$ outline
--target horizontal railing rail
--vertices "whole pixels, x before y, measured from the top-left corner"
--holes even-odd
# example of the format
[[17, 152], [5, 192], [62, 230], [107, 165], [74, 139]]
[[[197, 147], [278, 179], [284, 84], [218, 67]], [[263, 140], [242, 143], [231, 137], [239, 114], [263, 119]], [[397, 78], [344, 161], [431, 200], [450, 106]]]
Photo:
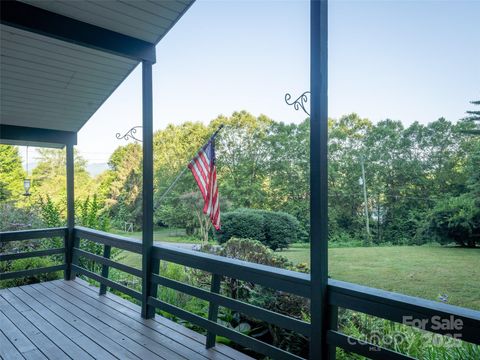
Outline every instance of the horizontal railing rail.
[[86, 239], [92, 241], [102, 244], [132, 252], [139, 254], [142, 254], [142, 245], [141, 241], [134, 239], [101, 231], [79, 226], [75, 226], [74, 231], [74, 236], [78, 238]]
[[[263, 321], [310, 337], [310, 323], [256, 306], [219, 294], [220, 284], [214, 287], [215, 275], [219, 280], [224, 276], [245, 281], [307, 298], [310, 296], [310, 275], [220, 256], [166, 245], [155, 245], [152, 252], [153, 260], [171, 262], [211, 273], [213, 275], [211, 287], [214, 291], [209, 291], [152, 273], [152, 280], [155, 284], [167, 287], [210, 302], [208, 319], [202, 317], [179, 308], [154, 297], [149, 297], [149, 304], [199, 326], [205, 328], [208, 332], [207, 338], [215, 339], [215, 335], [224, 336], [241, 345], [276, 359], [301, 359], [301, 357], [239, 332], [216, 323], [218, 306], [222, 306]], [[207, 347], [211, 345], [207, 339]]]
[[60, 227], [56, 228], [14, 231], [0, 232], [0, 243], [4, 243], [16, 241], [23, 241], [59, 237], [63, 239], [64, 243], [64, 248], [54, 248], [31, 251], [0, 253], [0, 261], [13, 261], [21, 259], [57, 255], [64, 254], [64, 262], [61, 264], [24, 270], [4, 272], [0, 273], [0, 280], [5, 280], [32, 276], [66, 270], [66, 265], [65, 261], [66, 251], [65, 241], [67, 233], [67, 229], [64, 227]]
[[282, 291], [308, 298], [310, 297], [310, 276], [311, 275], [244, 261], [177, 247], [166, 245], [154, 245], [152, 253], [153, 258], [163, 260], [213, 273], [220, 273], [225, 276], [254, 283]]
[[[129, 274], [142, 278], [143, 274], [141, 270], [118, 262], [110, 259], [112, 247], [140, 254], [142, 253], [142, 246], [140, 241], [133, 239], [112, 234], [102, 231], [91, 229], [84, 227], [74, 227], [74, 242], [72, 262], [72, 272], [83, 275], [91, 279], [100, 283], [100, 294], [106, 294], [107, 286], [132, 297], [137, 300], [142, 301], [141, 293], [117, 282], [109, 279], [109, 269], [112, 267]], [[80, 239], [91, 241], [103, 245], [103, 256], [102, 256], [80, 249]], [[101, 276], [79, 265], [79, 257], [83, 257], [101, 265], [102, 265]]]
[[[215, 335], [224, 336], [235, 342], [258, 352], [277, 359], [301, 359], [298, 356], [217, 323], [217, 313], [220, 306], [298, 333], [309, 337], [311, 329], [308, 322], [255, 306], [220, 294], [220, 284], [222, 277], [228, 277], [256, 284], [306, 298], [311, 298], [310, 275], [167, 245], [154, 245], [152, 251], [152, 262], [157, 265], [152, 268], [158, 269], [158, 262], [165, 261], [204, 271], [212, 274], [211, 291], [206, 290], [168, 278], [156, 272], [152, 273], [152, 286], [163, 286], [209, 302], [208, 318], [194, 314], [152, 296], [148, 297], [148, 304], [201, 327], [207, 330], [207, 348], [215, 345]], [[363, 340], [346, 335], [338, 329], [338, 308], [344, 308], [398, 323], [412, 326], [409, 320], [423, 321], [423, 330], [442, 335], [451, 335], [452, 330], [439, 325], [431, 319], [454, 321], [461, 322], [460, 340], [480, 345], [480, 311], [450, 305], [337, 280], [329, 279], [327, 295], [330, 316], [327, 334], [327, 345], [333, 350], [330, 355], [334, 359], [336, 347], [373, 359], [398, 359], [407, 360], [411, 357]], [[100, 293], [106, 293], [107, 286], [124, 293], [139, 301], [143, 301], [141, 293], [108, 278], [110, 267], [141, 278], [144, 274], [141, 270], [120, 263], [110, 259], [111, 247], [117, 248], [138, 254], [142, 254], [142, 243], [138, 240], [82, 227], [75, 227], [72, 262], [72, 271], [101, 283]], [[0, 233], [0, 242], [16, 241], [54, 237], [66, 237], [67, 233], [66, 228], [45, 229], [6, 232]], [[55, 248], [28, 252], [0, 254], [0, 261], [15, 260], [30, 257], [53, 255], [65, 253], [65, 248]], [[45, 272], [65, 270], [66, 263], [54, 266], [0, 274], [0, 279], [30, 276]], [[104, 245], [103, 256], [91, 253], [79, 247], [79, 238]], [[79, 256], [94, 261], [103, 267], [100, 275], [78, 265]]]
[[[409, 326], [422, 324], [421, 329], [437, 334], [449, 336], [456, 336], [460, 340], [480, 345], [480, 311], [460, 307], [401, 294], [341, 281], [329, 279], [327, 293], [329, 306], [335, 308], [335, 314], [338, 307], [356, 311], [373, 316]], [[410, 357], [362, 340], [353, 338], [338, 332], [336, 326], [330, 328], [327, 334], [327, 343], [372, 359], [413, 359]], [[335, 324], [338, 319], [333, 320]]]
[[63, 227], [59, 227], [55, 228], [39, 229], [0, 232], [0, 242], [18, 241], [27, 240], [31, 240], [44, 238], [59, 237], [65, 237], [67, 228]]

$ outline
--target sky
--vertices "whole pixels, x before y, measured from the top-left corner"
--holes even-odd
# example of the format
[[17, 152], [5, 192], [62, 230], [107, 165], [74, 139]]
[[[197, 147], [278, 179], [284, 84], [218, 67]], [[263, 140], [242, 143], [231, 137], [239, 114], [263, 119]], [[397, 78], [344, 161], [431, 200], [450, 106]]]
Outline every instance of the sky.
[[[471, 1], [329, 1], [329, 116], [335, 118], [354, 112], [375, 122], [388, 118], [400, 120], [406, 125], [416, 121], [427, 123], [443, 117], [456, 122], [470, 107], [469, 100], [480, 99], [480, 0]], [[169, 123], [179, 124], [185, 121], [209, 122], [220, 114], [229, 115], [236, 110], [246, 110], [255, 115], [264, 114], [277, 121], [300, 122], [306, 115], [285, 104], [284, 97], [288, 91], [294, 98], [309, 89], [309, 1], [216, 1], [198, 0], [157, 46], [157, 61], [153, 70], [154, 96], [154, 130], [163, 129]], [[141, 123], [141, 67], [134, 71], [79, 132], [77, 149], [91, 163], [105, 163], [116, 147], [126, 142], [115, 138], [117, 132], [122, 133]]]

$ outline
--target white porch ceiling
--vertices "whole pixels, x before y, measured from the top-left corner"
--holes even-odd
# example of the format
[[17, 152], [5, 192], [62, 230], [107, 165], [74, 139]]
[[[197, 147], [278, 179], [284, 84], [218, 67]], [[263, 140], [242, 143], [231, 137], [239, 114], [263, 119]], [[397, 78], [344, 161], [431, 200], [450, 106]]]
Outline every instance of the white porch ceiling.
[[[137, 60], [133, 60], [5, 25], [0, 25], [0, 123], [3, 124], [77, 132], [139, 63]], [[103, 0], [94, 2], [90, 1], [80, 1], [24, 0], [22, 2], [84, 22], [155, 44], [163, 37], [190, 6], [193, 1], [151, 1], [139, 0], [133, 1]]]

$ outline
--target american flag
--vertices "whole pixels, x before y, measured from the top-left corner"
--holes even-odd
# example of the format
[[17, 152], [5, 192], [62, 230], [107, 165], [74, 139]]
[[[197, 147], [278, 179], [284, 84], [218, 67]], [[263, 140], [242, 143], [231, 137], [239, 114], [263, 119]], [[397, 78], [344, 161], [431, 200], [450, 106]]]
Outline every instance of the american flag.
[[203, 212], [210, 217], [212, 223], [216, 230], [220, 230], [220, 211], [216, 170], [215, 161], [215, 135], [210, 138], [208, 143], [203, 147], [191, 161], [188, 166], [192, 173], [201, 192], [204, 202]]

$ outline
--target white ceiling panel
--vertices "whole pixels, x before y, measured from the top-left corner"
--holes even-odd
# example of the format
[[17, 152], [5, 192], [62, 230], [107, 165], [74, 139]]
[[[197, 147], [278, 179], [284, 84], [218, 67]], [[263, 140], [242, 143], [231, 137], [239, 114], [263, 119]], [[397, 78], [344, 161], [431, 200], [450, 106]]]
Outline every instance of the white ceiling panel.
[[[2, 24], [0, 28], [0, 124], [77, 132], [139, 63], [138, 61], [38, 34]], [[22, 0], [22, 2], [80, 21], [155, 44], [166, 34], [194, 1], [155, 0], [151, 1], [141, 0], [130, 1], [126, 0], [77, 1], [61, 0]]]
[[78, 131], [139, 62], [110, 54], [28, 32], [7, 26], [1, 24], [0, 85], [0, 120], [2, 124], [43, 128], [70, 131]]
[[22, 2], [84, 22], [143, 40], [155, 44], [165, 35], [183, 13], [186, 11], [193, 1], [158, 0], [151, 1], [143, 0], [125, 1], [111, 0], [93, 1], [85, 0], [81, 1], [61, 0], [21, 0]]

